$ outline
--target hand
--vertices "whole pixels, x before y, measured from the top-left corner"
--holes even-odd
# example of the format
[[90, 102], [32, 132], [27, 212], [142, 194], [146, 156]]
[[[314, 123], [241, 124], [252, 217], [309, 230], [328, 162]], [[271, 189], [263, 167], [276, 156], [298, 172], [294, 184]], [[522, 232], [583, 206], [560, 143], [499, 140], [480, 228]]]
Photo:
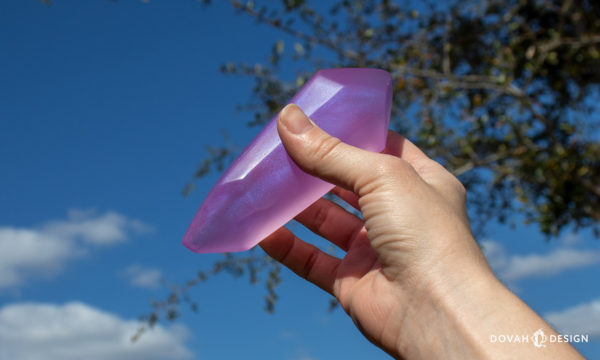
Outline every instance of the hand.
[[[429, 287], [434, 279], [426, 279], [433, 273], [449, 271], [443, 266], [449, 262], [478, 267], [477, 271], [489, 271], [481, 253], [471, 235], [465, 209], [465, 191], [461, 183], [437, 163], [429, 159], [414, 145], [393, 131], [389, 133], [385, 154], [367, 152], [340, 142], [312, 124], [297, 106], [291, 105], [282, 110], [278, 127], [280, 136], [287, 151], [304, 170], [337, 185], [334, 193], [361, 211], [365, 222], [327, 199], [320, 199], [296, 217], [298, 221], [344, 250], [347, 254], [340, 260], [327, 254], [295, 237], [289, 230], [282, 228], [260, 243], [266, 252], [298, 274], [335, 296], [367, 338], [390, 353], [395, 353], [402, 342], [398, 337], [408, 305], [417, 302], [415, 288]], [[293, 129], [301, 129], [301, 133], [293, 135]]]
[[[320, 199], [295, 218], [314, 232], [327, 239], [346, 252], [344, 259], [338, 259], [299, 239], [287, 229], [281, 228], [261, 242], [261, 247], [271, 256], [301, 276], [336, 297], [364, 335], [375, 344], [394, 356], [428, 358], [452, 355], [467, 358], [491, 355], [483, 337], [466, 330], [460, 321], [472, 322], [481, 328], [481, 318], [489, 313], [484, 305], [504, 296], [513, 302], [512, 296], [495, 278], [471, 233], [465, 205], [466, 190], [455, 177], [400, 135], [390, 131], [384, 154], [368, 152], [343, 143], [322, 131], [295, 104], [282, 109], [278, 123], [279, 134], [288, 153], [304, 171], [337, 185], [333, 192], [362, 213], [363, 221], [328, 199]], [[469, 314], [471, 305], [480, 309]]]

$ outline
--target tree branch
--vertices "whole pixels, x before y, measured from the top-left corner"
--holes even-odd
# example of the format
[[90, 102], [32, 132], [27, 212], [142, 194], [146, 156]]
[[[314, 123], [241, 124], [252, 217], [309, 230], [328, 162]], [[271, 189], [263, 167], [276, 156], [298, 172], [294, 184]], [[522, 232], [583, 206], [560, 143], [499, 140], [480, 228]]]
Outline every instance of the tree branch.
[[573, 48], [577, 49], [584, 46], [595, 44], [600, 44], [600, 34], [595, 34], [593, 35], [585, 35], [581, 37], [577, 38], [558, 38], [541, 44], [537, 46], [542, 60], [545, 58], [548, 53], [560, 47], [565, 46], [569, 46]]
[[230, 2], [234, 8], [239, 9], [243, 11], [258, 21], [271, 26], [281, 31], [298, 39], [314, 44], [323, 46], [342, 57], [354, 58], [353, 54], [342, 50], [339, 45], [335, 42], [322, 37], [319, 37], [302, 32], [284, 24], [282, 20], [278, 18], [273, 18], [267, 17], [257, 11], [252, 7], [245, 6], [238, 0], [230, 0]]
[[469, 74], [470, 75], [459, 75], [447, 74], [429, 69], [423, 69], [400, 65], [391, 69], [394, 75], [408, 75], [429, 78], [446, 84], [454, 88], [471, 89], [484, 89], [496, 91], [520, 98], [526, 96], [522, 90], [511, 84], [503, 84], [498, 77]]

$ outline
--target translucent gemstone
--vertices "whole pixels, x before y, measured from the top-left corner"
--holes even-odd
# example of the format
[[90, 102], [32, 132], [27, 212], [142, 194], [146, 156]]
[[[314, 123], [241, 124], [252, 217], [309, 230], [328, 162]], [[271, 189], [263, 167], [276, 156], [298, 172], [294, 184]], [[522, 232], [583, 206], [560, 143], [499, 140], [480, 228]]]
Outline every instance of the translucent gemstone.
[[[275, 116], [224, 173], [209, 193], [192, 221], [183, 239], [183, 244], [194, 252], [204, 253], [241, 251], [248, 250], [332, 189], [333, 185], [303, 172], [286, 153], [278, 135]], [[360, 68], [338, 68], [318, 71], [290, 101], [298, 106], [317, 124], [327, 132], [347, 143], [371, 151], [380, 152], [385, 145], [390, 116], [392, 96], [392, 80], [390, 74], [383, 70]]]

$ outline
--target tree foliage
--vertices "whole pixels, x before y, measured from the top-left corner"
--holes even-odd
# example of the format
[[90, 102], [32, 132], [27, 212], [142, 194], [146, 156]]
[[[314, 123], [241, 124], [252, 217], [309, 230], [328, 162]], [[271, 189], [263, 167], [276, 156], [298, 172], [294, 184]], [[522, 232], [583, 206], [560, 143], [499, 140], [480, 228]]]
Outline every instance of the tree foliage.
[[[237, 11], [281, 31], [293, 44], [287, 54], [284, 39], [273, 44], [268, 64], [227, 63], [220, 70], [227, 74], [242, 74], [255, 78], [252, 101], [245, 108], [255, 111], [250, 126], [260, 126], [269, 121], [316, 70], [329, 67], [378, 67], [391, 72], [396, 83], [391, 127], [403, 133], [456, 174], [470, 190], [483, 193], [471, 196], [477, 220], [487, 221], [493, 218], [503, 222], [516, 210], [521, 211], [529, 222], [537, 223], [544, 234], [556, 235], [565, 227], [597, 227], [600, 216], [600, 151], [598, 143], [600, 64], [600, 3], [592, 1], [488, 1], [480, 0], [456, 2], [444, 6], [432, 4], [419, 10], [410, 6], [382, 0], [338, 1], [325, 13], [320, 13], [303, 1], [282, 0], [280, 6], [260, 6], [253, 1], [230, 1]], [[296, 62], [294, 79], [281, 76], [280, 61], [286, 55]]]
[[[520, 213], [526, 222], [538, 224], [541, 232], [554, 237], [565, 229], [591, 228], [597, 236], [600, 217], [600, 152], [598, 122], [600, 114], [600, 3], [590, 0], [478, 0], [417, 4], [384, 0], [347, 0], [333, 2], [328, 10], [321, 9], [322, 3], [301, 0], [255, 1], [229, 1], [239, 16], [250, 16], [259, 24], [273, 27], [281, 33], [281, 39], [274, 41], [266, 63], [252, 64], [232, 62], [222, 65], [221, 72], [231, 75], [251, 76], [254, 80], [253, 94], [243, 108], [254, 113], [248, 126], [261, 126], [270, 120], [317, 69], [336, 67], [375, 67], [388, 70], [395, 80], [391, 127], [405, 135], [458, 176], [469, 190], [469, 202], [472, 218], [480, 226], [491, 220], [514, 221], [512, 214]], [[229, 265], [242, 264], [252, 273], [269, 268], [267, 308], [271, 310], [275, 296], [273, 279], [278, 279], [278, 267], [252, 253], [226, 257]], [[229, 147], [212, 148], [196, 174], [197, 178], [224, 167], [235, 155]], [[178, 289], [172, 302], [157, 311], [176, 308], [183, 293]]]

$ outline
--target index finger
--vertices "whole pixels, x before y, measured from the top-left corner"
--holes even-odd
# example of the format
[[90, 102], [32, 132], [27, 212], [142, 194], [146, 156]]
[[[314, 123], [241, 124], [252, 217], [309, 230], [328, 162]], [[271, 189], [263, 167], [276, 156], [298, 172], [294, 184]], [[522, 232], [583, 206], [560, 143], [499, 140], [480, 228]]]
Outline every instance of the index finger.
[[383, 153], [395, 156], [401, 158], [409, 163], [422, 159], [429, 159], [427, 155], [415, 145], [403, 136], [389, 129], [385, 149], [381, 152]]

